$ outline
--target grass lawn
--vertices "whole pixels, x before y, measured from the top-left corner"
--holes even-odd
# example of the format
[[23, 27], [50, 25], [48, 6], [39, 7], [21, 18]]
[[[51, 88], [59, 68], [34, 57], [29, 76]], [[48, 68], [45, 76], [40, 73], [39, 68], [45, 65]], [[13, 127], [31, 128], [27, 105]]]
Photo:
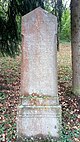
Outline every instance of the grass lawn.
[[[21, 60], [21, 56], [19, 56], [14, 59], [9, 57], [1, 57], [0, 60], [0, 97], [1, 101], [0, 102], [1, 114], [0, 118], [1, 122], [0, 129], [0, 141], [3, 142], [16, 142], [16, 118], [17, 106], [19, 102], [20, 92], [20, 74]], [[72, 76], [71, 54], [71, 49], [70, 44], [65, 43], [67, 44], [62, 43], [61, 45], [60, 43], [60, 50], [58, 53], [58, 61], [57, 59], [58, 65], [58, 88], [59, 100], [62, 107], [62, 127], [63, 125], [62, 132], [62, 136], [61, 142], [80, 142], [80, 114], [79, 114], [80, 112], [78, 108], [77, 99], [77, 97], [73, 95], [71, 90], [72, 90], [71, 86]]]

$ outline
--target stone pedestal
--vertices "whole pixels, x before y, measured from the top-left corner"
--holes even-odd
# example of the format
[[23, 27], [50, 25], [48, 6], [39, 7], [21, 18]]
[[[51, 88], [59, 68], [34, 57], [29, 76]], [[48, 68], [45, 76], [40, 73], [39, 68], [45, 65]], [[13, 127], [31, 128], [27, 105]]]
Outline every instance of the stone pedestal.
[[61, 125], [61, 108], [59, 105], [58, 97], [57, 92], [58, 94], [57, 83], [57, 48], [56, 44], [57, 30], [57, 19], [54, 15], [50, 14], [49, 14], [41, 8], [39, 7], [23, 17], [22, 20], [22, 33], [23, 37], [22, 42], [22, 57], [21, 78], [21, 94], [23, 97], [21, 103], [21, 104], [18, 108], [17, 119], [17, 123], [18, 141], [20, 142], [20, 139], [28, 138], [32, 138], [32, 136], [35, 140], [37, 138], [39, 139], [48, 137], [49, 135], [54, 138], [59, 138], [59, 134]]
[[49, 136], [53, 139], [58, 139], [59, 137], [60, 132], [61, 118], [61, 107], [59, 106], [25, 106], [27, 105], [23, 106], [23, 108], [18, 108], [18, 118], [17, 123], [18, 121], [17, 129], [19, 130], [18, 135], [19, 135], [18, 139], [20, 140], [25, 139], [32, 139], [36, 140], [35, 139], [39, 140], [40, 139], [45, 139], [43, 138], [47, 139]]

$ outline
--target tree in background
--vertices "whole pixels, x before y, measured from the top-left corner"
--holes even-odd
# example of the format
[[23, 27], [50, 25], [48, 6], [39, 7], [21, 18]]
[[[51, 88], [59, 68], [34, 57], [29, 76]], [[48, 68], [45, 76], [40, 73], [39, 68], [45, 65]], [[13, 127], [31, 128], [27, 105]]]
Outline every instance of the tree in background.
[[16, 13], [17, 15], [17, 10], [15, 6], [15, 1], [1, 0], [0, 3], [0, 50], [3, 55], [6, 55], [4, 54], [12, 56], [14, 56], [18, 51], [19, 38], [20, 39], [18, 28], [17, 17]]
[[70, 21], [71, 23], [70, 18], [70, 9], [68, 8], [66, 9], [65, 9], [62, 15], [61, 25], [62, 25], [61, 31], [60, 34], [60, 39], [66, 41], [70, 42], [71, 40], [71, 30]]
[[57, 16], [58, 20], [58, 32], [61, 27], [61, 23], [62, 9], [62, 0], [53, 0], [55, 1], [51, 0], [0, 0], [0, 28], [1, 26], [0, 31], [0, 50], [3, 55], [7, 55], [14, 56], [18, 53], [19, 49], [19, 46], [18, 46], [21, 40], [21, 16], [22, 16], [36, 8], [40, 6], [45, 9], [48, 10], [50, 9], [46, 6], [48, 5], [52, 10], [51, 13], [55, 14]]
[[22, 16], [27, 13], [39, 6], [43, 7], [44, 6], [42, 0], [0, 0], [0, 51], [3, 55], [7, 54], [5, 55], [15, 56], [18, 52], [19, 54], [19, 44], [21, 40], [21, 16]]
[[72, 53], [72, 65], [73, 73], [72, 77], [73, 77], [72, 81], [73, 89], [73, 93], [79, 96], [80, 98], [80, 0], [71, 0], [71, 39]]

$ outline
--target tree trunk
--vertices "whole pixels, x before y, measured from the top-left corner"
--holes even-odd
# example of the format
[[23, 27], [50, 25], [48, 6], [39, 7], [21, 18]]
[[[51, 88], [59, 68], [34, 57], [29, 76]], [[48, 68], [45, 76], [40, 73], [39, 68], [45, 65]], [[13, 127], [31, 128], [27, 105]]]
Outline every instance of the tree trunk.
[[71, 0], [71, 39], [72, 53], [72, 66], [73, 72], [72, 77], [73, 77], [72, 81], [73, 91], [74, 94], [79, 96], [80, 98], [80, 0]]

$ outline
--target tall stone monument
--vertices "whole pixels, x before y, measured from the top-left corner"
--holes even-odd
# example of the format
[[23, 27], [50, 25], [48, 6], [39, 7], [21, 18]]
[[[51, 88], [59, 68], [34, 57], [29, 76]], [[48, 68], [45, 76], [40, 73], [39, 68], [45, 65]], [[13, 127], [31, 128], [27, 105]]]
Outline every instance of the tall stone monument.
[[61, 108], [59, 104], [58, 98], [57, 79], [57, 49], [56, 45], [57, 45], [56, 41], [57, 37], [57, 18], [53, 15], [46, 12], [46, 11], [39, 7], [34, 10], [26, 15], [22, 17], [22, 37], [23, 35], [22, 42], [22, 57], [21, 78], [21, 93], [22, 97], [21, 106], [18, 107], [17, 119], [17, 123], [18, 141], [20, 142], [20, 139], [28, 138], [41, 139], [50, 136], [53, 138], [59, 138], [60, 127], [61, 123]]

